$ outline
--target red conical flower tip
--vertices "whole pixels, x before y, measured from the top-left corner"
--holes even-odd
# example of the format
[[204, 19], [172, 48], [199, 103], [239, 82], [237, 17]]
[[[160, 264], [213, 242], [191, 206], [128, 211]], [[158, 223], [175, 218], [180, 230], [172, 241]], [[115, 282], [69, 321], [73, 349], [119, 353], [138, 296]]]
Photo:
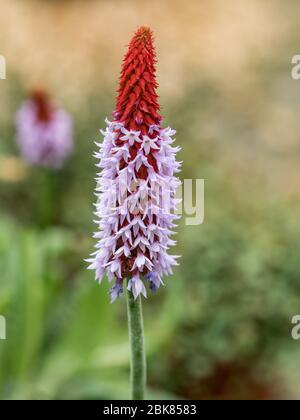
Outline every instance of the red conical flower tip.
[[156, 71], [155, 67], [156, 61], [156, 57], [153, 42], [153, 34], [149, 27], [142, 26], [138, 29], [130, 43], [129, 47], [124, 59], [120, 79], [120, 83], [116, 107], [114, 114], [115, 120], [123, 123], [125, 128], [129, 130], [138, 130], [145, 134], [149, 133], [149, 127], [154, 126], [160, 126], [161, 118], [159, 111], [158, 97], [156, 90], [158, 86], [155, 75]]

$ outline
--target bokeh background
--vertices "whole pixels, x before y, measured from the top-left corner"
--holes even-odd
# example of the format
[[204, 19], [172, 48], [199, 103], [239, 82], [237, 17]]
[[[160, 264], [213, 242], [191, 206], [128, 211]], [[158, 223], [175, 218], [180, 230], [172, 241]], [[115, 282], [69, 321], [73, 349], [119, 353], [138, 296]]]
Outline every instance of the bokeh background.
[[[83, 261], [92, 250], [93, 214], [95, 163], [92, 157], [105, 116], [110, 116], [113, 109], [120, 65], [127, 43], [138, 25], [149, 24], [155, 32], [158, 57], [159, 92], [166, 123], [177, 129], [177, 142], [183, 149], [179, 157], [184, 162], [182, 178], [205, 178], [205, 224], [195, 227], [185, 226], [184, 218], [179, 228], [177, 252], [182, 255], [181, 265], [158, 294], [144, 303], [148, 364], [148, 398], [241, 399], [300, 398], [300, 343], [291, 339], [291, 317], [300, 312], [300, 227], [299, 223], [300, 103], [300, 83], [291, 79], [291, 58], [300, 51], [299, 19], [300, 3], [292, 0], [188, 0], [47, 0], [0, 0], [0, 53], [7, 59], [7, 81], [0, 80], [0, 312], [7, 320], [7, 341], [0, 341], [0, 399], [128, 398], [129, 355], [125, 299], [110, 306], [107, 286], [99, 287]], [[56, 101], [70, 112], [75, 122], [75, 151], [63, 169], [55, 173], [27, 166], [21, 159], [15, 143], [15, 112], [36, 83], [46, 85]]]

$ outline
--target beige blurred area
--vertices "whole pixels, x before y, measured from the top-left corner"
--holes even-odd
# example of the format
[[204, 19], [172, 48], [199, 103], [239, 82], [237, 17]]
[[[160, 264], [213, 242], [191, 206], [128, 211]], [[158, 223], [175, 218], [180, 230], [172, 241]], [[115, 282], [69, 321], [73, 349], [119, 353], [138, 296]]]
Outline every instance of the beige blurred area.
[[1, 156], [0, 159], [0, 181], [11, 182], [13, 182], [11, 183], [23, 181], [26, 176], [26, 167], [21, 159], [9, 156]]
[[[119, 68], [121, 54], [132, 33], [139, 25], [146, 24], [151, 26], [155, 33], [159, 58], [159, 69], [162, 93], [167, 94], [174, 98], [185, 91], [192, 78], [208, 76], [220, 83], [232, 93], [254, 81], [250, 66], [254, 56], [272, 55], [272, 47], [280, 42], [289, 27], [289, 21], [282, 22], [281, 8], [276, 9], [276, 0], [271, 2], [255, 0], [248, 1], [228, 0], [190, 0], [186, 2], [179, 0], [106, 0], [92, 0], [60, 2], [56, 1], [39, 1], [1, 0], [0, 31], [1, 48], [8, 58], [10, 67], [14, 68], [26, 81], [47, 80], [54, 85], [60, 85], [64, 93], [77, 94], [90, 87], [92, 81], [102, 83], [115, 83], [115, 74]], [[238, 83], [232, 83], [233, 79], [238, 79]]]
[[[7, 58], [8, 80], [13, 74], [25, 88], [41, 81], [49, 86], [59, 99], [76, 111], [82, 109], [89, 94], [98, 90], [100, 97], [102, 86], [115, 92], [117, 85], [117, 78], [124, 49], [134, 30], [141, 24], [150, 25], [155, 33], [159, 61], [158, 76], [163, 104], [177, 104], [196, 84], [207, 83], [216, 89], [222, 102], [209, 112], [205, 121], [198, 122], [196, 112], [192, 123], [195, 131], [199, 131], [199, 144], [202, 136], [224, 136], [219, 142], [233, 146], [225, 149], [223, 155], [229, 154], [230, 164], [238, 166], [240, 161], [250, 169], [255, 164], [264, 174], [271, 186], [292, 192], [299, 191], [299, 177], [295, 177], [298, 165], [294, 152], [299, 150], [299, 109], [296, 92], [300, 90], [300, 82], [291, 80], [291, 56], [297, 53], [297, 43], [291, 44], [297, 31], [297, 12], [300, 8], [292, 2], [258, 0], [185, 0], [93, 0], [75, 1], [1, 0], [0, 27], [0, 52]], [[0, 100], [2, 112], [0, 118], [9, 119], [11, 110], [6, 105], [9, 100], [9, 84], [2, 83]], [[235, 130], [241, 119], [246, 127], [255, 125], [255, 133], [246, 133], [243, 140]], [[201, 108], [201, 96], [197, 102]]]

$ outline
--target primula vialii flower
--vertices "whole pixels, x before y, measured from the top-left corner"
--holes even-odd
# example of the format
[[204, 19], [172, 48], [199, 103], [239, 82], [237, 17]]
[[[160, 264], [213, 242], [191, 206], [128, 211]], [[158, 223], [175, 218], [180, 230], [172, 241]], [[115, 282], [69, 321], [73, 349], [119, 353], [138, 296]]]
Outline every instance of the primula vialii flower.
[[94, 235], [99, 241], [96, 246], [97, 250], [88, 261], [91, 269], [96, 269], [96, 277], [100, 282], [105, 272], [109, 281], [115, 283], [110, 291], [112, 302], [123, 293], [124, 280], [128, 281], [128, 289], [132, 291], [135, 299], [141, 294], [146, 297], [146, 284], [154, 292], [162, 283], [162, 276], [172, 274], [172, 266], [176, 264], [177, 256], [170, 256], [167, 249], [176, 243], [171, 238], [177, 217], [174, 213], [177, 202], [175, 191], [181, 182], [173, 175], [179, 172], [180, 163], [176, 162], [175, 156], [179, 148], [170, 146], [175, 141], [172, 137], [176, 132], [170, 128], [162, 128], [159, 103], [156, 91], [158, 86], [155, 76], [156, 57], [153, 44], [153, 35], [149, 28], [141, 27], [134, 35], [124, 59], [120, 80], [117, 102], [112, 122], [106, 120], [107, 128], [102, 132], [104, 139], [96, 156], [100, 161], [97, 166], [101, 169], [98, 180], [96, 214], [99, 219], [99, 231]]
[[24, 103], [17, 114], [17, 141], [23, 157], [29, 164], [56, 169], [60, 168], [73, 149], [73, 127], [72, 120], [68, 114], [63, 110], [56, 108], [49, 98], [47, 93], [42, 89], [35, 89], [28, 100]]

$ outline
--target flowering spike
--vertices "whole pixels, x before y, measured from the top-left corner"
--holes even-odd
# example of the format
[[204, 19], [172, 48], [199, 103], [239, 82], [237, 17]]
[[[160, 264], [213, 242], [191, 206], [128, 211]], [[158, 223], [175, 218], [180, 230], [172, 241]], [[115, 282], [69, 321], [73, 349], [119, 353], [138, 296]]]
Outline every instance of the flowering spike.
[[25, 160], [30, 164], [57, 169], [61, 167], [64, 161], [70, 154], [73, 146], [73, 132], [72, 121], [69, 115], [63, 110], [57, 108], [51, 101], [47, 92], [39, 88], [33, 91], [29, 98], [21, 107], [17, 114], [17, 142]]
[[174, 215], [176, 205], [175, 192], [180, 182], [174, 175], [180, 171], [180, 164], [176, 162], [175, 154], [180, 149], [172, 147], [174, 130], [161, 127], [160, 109], [156, 90], [158, 86], [155, 76], [156, 57], [153, 44], [153, 34], [149, 28], [142, 27], [135, 33], [124, 59], [113, 122], [106, 120], [107, 128], [103, 132], [104, 140], [95, 156], [100, 161], [97, 165], [102, 171], [98, 176], [96, 215], [99, 219], [99, 230], [94, 236], [99, 240], [96, 246], [97, 250], [88, 261], [91, 269], [96, 270], [96, 277], [100, 283], [105, 272], [110, 282], [115, 281], [110, 293], [112, 302], [123, 293], [123, 280], [128, 279], [127, 288], [132, 291], [135, 299], [141, 294], [147, 296], [146, 284], [154, 293], [162, 283], [162, 276], [172, 274], [172, 266], [177, 264], [175, 256], [168, 255], [168, 248], [176, 243], [170, 239], [178, 216]]

